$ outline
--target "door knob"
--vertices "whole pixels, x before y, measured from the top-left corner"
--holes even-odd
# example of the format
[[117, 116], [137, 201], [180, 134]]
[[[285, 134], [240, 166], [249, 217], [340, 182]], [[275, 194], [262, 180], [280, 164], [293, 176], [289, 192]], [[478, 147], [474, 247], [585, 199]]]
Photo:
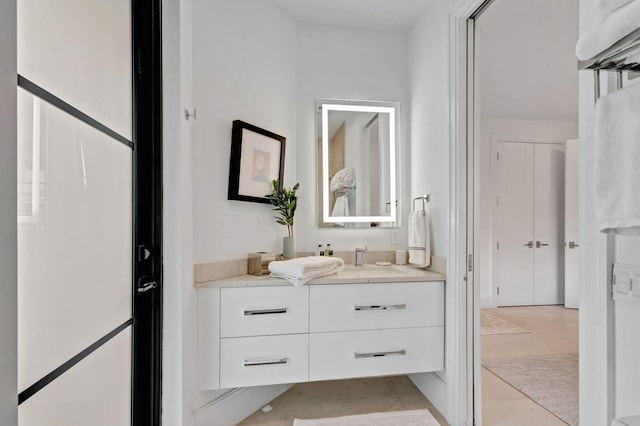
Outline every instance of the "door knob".
[[579, 247], [579, 245], [573, 241], [570, 241], [568, 244], [568, 248], [570, 249], [574, 249], [578, 247]]
[[543, 246], [549, 246], [549, 244], [545, 243], [541, 243], [540, 241], [536, 241], [536, 248], [539, 248]]
[[527, 241], [529, 242], [523, 245], [526, 246], [530, 248], [533, 248], [534, 246], [534, 242], [532, 241]]

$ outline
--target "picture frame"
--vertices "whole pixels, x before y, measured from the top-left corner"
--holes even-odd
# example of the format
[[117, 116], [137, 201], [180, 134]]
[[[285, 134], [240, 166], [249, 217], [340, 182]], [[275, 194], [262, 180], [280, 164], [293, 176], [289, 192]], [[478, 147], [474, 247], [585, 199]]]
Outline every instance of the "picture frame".
[[234, 120], [232, 130], [232, 140], [229, 177], [228, 199], [269, 204], [269, 200], [265, 196], [272, 191], [272, 180], [277, 179], [282, 190], [283, 180], [286, 138], [275, 133], [240, 120]]

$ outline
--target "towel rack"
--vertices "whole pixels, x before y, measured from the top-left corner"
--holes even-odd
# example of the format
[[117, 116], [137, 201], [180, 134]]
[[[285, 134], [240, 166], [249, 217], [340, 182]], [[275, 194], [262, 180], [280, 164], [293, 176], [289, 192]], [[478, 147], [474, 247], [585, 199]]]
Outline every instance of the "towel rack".
[[[594, 70], [594, 101], [598, 100], [600, 96], [600, 72], [604, 71], [617, 72], [616, 88], [620, 90], [623, 86], [623, 72], [640, 72], [640, 28], [638, 28], [589, 60], [583, 61], [578, 61], [578, 70]], [[629, 59], [633, 56], [633, 60]]]
[[420, 196], [413, 199], [413, 211], [416, 211], [416, 207], [415, 202], [419, 200], [422, 200], [422, 203], [423, 211], [426, 211], [426, 203], [430, 201], [430, 196], [429, 194], [425, 194], [425, 195]]

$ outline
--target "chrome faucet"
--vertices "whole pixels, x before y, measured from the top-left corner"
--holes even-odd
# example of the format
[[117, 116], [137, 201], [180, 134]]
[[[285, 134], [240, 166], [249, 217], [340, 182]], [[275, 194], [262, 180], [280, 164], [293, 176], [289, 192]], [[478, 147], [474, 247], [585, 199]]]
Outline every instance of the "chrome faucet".
[[367, 246], [363, 247], [365, 248], [356, 248], [355, 251], [355, 266], [363, 266], [364, 256], [364, 255], [367, 251]]

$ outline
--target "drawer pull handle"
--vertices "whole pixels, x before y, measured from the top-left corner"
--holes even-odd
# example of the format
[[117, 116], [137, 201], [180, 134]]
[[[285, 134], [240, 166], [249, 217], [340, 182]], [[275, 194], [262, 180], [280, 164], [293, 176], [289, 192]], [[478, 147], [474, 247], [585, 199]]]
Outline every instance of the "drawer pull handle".
[[367, 353], [354, 353], [356, 359], [357, 358], [372, 358], [376, 357], [395, 356], [402, 356], [406, 355], [406, 352], [403, 348], [402, 350], [396, 351], [379, 352]]
[[397, 304], [393, 305], [358, 305], [354, 306], [355, 310], [357, 311], [361, 311], [384, 310], [399, 310], [406, 309], [406, 304]]
[[251, 361], [245, 360], [244, 362], [244, 366], [247, 367], [255, 366], [272, 365], [285, 364], [287, 363], [287, 359], [285, 356], [284, 358], [273, 360], [255, 361]]
[[259, 315], [276, 314], [283, 314], [287, 313], [287, 308], [276, 308], [275, 309], [271, 309], [249, 310], [245, 310], [244, 313], [245, 316]]

